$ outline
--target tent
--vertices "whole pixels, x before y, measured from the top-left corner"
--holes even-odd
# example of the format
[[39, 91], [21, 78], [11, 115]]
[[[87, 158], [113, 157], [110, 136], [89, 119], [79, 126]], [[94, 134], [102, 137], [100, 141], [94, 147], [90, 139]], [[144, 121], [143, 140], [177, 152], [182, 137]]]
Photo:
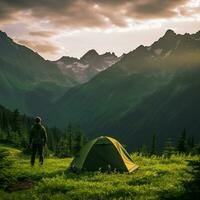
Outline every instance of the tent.
[[110, 137], [105, 136], [101, 136], [87, 143], [81, 150], [77, 156], [72, 162], [71, 165], [71, 169], [74, 171], [110, 171], [127, 172], [131, 172], [137, 169], [139, 167], [135, 164], [134, 164], [130, 156], [121, 144], [116, 140]]

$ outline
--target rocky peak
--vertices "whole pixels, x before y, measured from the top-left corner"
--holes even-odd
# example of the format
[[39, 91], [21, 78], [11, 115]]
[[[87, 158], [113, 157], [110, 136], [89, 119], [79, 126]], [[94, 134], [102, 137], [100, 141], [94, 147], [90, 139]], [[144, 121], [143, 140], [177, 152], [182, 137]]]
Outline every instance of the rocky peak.
[[99, 56], [99, 55], [96, 50], [92, 49], [93, 50], [89, 50], [87, 53], [82, 56], [80, 60], [87, 60], [94, 57]]
[[4, 32], [0, 31], [0, 39], [2, 39], [4, 41], [14, 41], [12, 39], [8, 37], [8, 35]]
[[66, 64], [70, 64], [78, 61], [78, 59], [74, 57], [64, 56], [62, 57], [58, 60], [55, 62], [62, 62]]
[[117, 57], [114, 52], [110, 53], [112, 52], [107, 52], [101, 55], [104, 57], [110, 57], [117, 58]]
[[176, 34], [173, 30], [169, 29], [169, 31], [168, 29], [163, 37], [164, 38], [171, 38], [176, 36]]

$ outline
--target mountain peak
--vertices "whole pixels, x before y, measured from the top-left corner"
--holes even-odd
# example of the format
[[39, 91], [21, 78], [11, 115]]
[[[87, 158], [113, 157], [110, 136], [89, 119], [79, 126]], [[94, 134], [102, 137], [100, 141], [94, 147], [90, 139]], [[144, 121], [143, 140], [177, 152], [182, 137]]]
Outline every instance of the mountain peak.
[[99, 55], [95, 49], [92, 49], [90, 50], [81, 57], [81, 60], [87, 60], [93, 58], [97, 56], [99, 56]]
[[200, 37], [200, 30], [196, 32], [195, 35], [199, 35]]
[[110, 53], [112, 52], [107, 52], [101, 55], [105, 57], [111, 57], [109, 56], [116, 57], [117, 57], [114, 52]]
[[176, 34], [173, 30], [169, 29], [168, 29], [165, 34], [164, 37], [172, 37], [176, 36]]
[[4, 32], [0, 30], [0, 37], [3, 38], [9, 38], [7, 34]]
[[63, 56], [58, 60], [63, 60], [61, 61], [68, 60], [72, 60], [73, 59], [74, 60], [78, 58], [67, 56]]
[[6, 33], [0, 30], [0, 34], [8, 35]]
[[54, 62], [62, 62], [66, 64], [71, 64], [80, 60], [76, 59], [78, 58], [66, 56], [62, 56], [61, 58]]
[[82, 56], [91, 55], [92, 56], [99, 55], [95, 49], [92, 49], [90, 50], [86, 53]]
[[146, 52], [146, 47], [143, 45], [138, 46], [135, 50], [136, 51], [142, 53]]

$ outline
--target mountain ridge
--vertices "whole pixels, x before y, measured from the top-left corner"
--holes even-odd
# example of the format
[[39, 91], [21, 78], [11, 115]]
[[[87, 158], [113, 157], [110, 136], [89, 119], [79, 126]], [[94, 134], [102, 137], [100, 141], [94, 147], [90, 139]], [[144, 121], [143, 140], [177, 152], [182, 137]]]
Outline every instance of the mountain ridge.
[[118, 57], [113, 53], [107, 52], [103, 54], [98, 54], [96, 50], [92, 49], [88, 51], [87, 51], [80, 59], [72, 57], [66, 56], [64, 56], [54, 62], [63, 73], [64, 74], [70, 74], [70, 76], [74, 78], [77, 82], [82, 83], [88, 82], [90, 80], [100, 72], [105, 70], [120, 60], [120, 57]]
[[[200, 71], [200, 58], [198, 57], [200, 50], [200, 43], [196, 39], [198, 36], [198, 32], [195, 34], [188, 34], [182, 35], [173, 33], [169, 30], [166, 34], [151, 45], [146, 47], [142, 45], [124, 56], [121, 60], [96, 76], [89, 82], [71, 89], [57, 102], [52, 106], [52, 109], [49, 113], [50, 125], [54, 122], [61, 127], [64, 123], [72, 121], [81, 125], [89, 135], [93, 137], [103, 134], [117, 137], [125, 143], [129, 143], [129, 147], [136, 148], [136, 142], [143, 143], [139, 138], [145, 135], [150, 137], [155, 128], [151, 123], [149, 126], [149, 133], [141, 133], [147, 129], [142, 128], [150, 118], [138, 114], [138, 120], [133, 121], [129, 119], [130, 113], [137, 113], [136, 110], [148, 104], [146, 100], [156, 94], [156, 100], [159, 105], [159, 91], [165, 91], [172, 83], [177, 84], [178, 78], [182, 73], [186, 77], [189, 72]], [[167, 109], [171, 109], [173, 104], [169, 103], [170, 108], [164, 104], [162, 112], [167, 112]], [[160, 136], [164, 142], [166, 134], [160, 133], [159, 123], [157, 127]], [[128, 119], [134, 125], [126, 129], [125, 126]], [[176, 94], [176, 90], [172, 90], [172, 97], [168, 100], [171, 101]], [[199, 138], [191, 127], [192, 132], [191, 135]], [[51, 112], [56, 115], [56, 119], [52, 117]], [[168, 136], [177, 139], [174, 135], [170, 134]], [[161, 119], [160, 124], [166, 124]], [[181, 89], [182, 85], [176, 87]], [[190, 85], [192, 90], [193, 84]], [[160, 141], [158, 146], [161, 147]], [[137, 137], [133, 139], [135, 134]], [[148, 109], [153, 112], [149, 107]], [[183, 88], [185, 83], [183, 82]], [[79, 100], [81, 98], [81, 104]], [[148, 146], [150, 140], [148, 140]]]
[[[40, 115], [52, 126], [56, 125], [64, 128], [66, 123], [74, 122], [80, 125], [90, 137], [101, 135], [110, 135], [119, 138], [122, 142], [127, 143], [129, 149], [139, 148], [138, 144], [146, 143], [149, 145], [152, 133], [156, 131], [160, 139], [158, 143], [159, 148], [163, 145], [160, 140], [164, 141], [168, 137], [177, 140], [179, 134], [183, 125], [182, 121], [192, 137], [199, 140], [198, 130], [199, 126], [195, 124], [188, 117], [194, 113], [194, 121], [199, 124], [198, 120], [200, 111], [198, 104], [199, 97], [198, 90], [200, 87], [200, 31], [193, 34], [176, 34], [173, 30], [168, 30], [163, 36], [149, 46], [141, 45], [134, 50], [126, 54], [119, 58], [113, 53], [107, 52], [100, 55], [94, 50], [89, 51], [79, 59], [65, 56], [58, 60], [53, 62], [44, 59], [39, 55], [30, 49], [16, 43], [4, 33], [0, 32], [0, 87], [1, 91], [0, 96], [0, 103], [11, 108], [19, 108], [22, 112]], [[68, 73], [64, 74], [58, 66], [58, 61], [66, 62], [64, 67], [68, 66], [69, 69], [81, 70], [83, 75], [88, 74], [83, 78], [79, 79], [72, 74]], [[80, 75], [79, 70], [76, 74]], [[183, 104], [179, 103], [182, 99]], [[103, 65], [107, 62], [107, 66]]]
[[[57, 67], [56, 65], [44, 59], [38, 54], [32, 50], [22, 45], [18, 44], [8, 37], [6, 33], [0, 31], [0, 58], [1, 76], [0, 80], [1, 84], [1, 90], [5, 92], [0, 94], [0, 102], [4, 105], [10, 108], [15, 109], [17, 104], [17, 108], [23, 112], [29, 114], [41, 113], [41, 108], [45, 107], [56, 98], [60, 96], [70, 87], [71, 87], [77, 83], [68, 76], [64, 76]], [[40, 101], [42, 101], [42, 105], [40, 105]], [[37, 110], [37, 104], [39, 105]]]

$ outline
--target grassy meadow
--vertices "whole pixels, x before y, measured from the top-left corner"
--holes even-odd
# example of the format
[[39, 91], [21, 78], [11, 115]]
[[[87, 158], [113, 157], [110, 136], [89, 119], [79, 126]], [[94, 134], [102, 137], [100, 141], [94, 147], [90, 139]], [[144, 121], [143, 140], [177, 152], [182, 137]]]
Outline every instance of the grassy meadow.
[[[139, 165], [139, 169], [131, 174], [90, 172], [79, 174], [72, 173], [68, 168], [72, 159], [70, 158], [61, 159], [52, 157], [53, 158], [47, 158], [43, 166], [39, 166], [37, 161], [34, 167], [31, 167], [29, 161], [29, 157], [23, 155], [21, 151], [15, 148], [3, 145], [0, 145], [0, 200], [7, 200], [16, 199], [25, 200], [35, 200], [39, 199], [46, 200], [87, 199], [163, 199], [186, 199], [193, 193], [195, 200], [195, 192], [199, 193], [199, 188], [196, 184], [196, 172], [193, 165], [189, 164], [198, 162], [199, 158], [198, 156], [175, 155], [170, 158], [167, 158], [155, 156], [147, 157], [135, 154], [131, 155], [135, 163]], [[188, 190], [188, 185], [191, 186]]]

